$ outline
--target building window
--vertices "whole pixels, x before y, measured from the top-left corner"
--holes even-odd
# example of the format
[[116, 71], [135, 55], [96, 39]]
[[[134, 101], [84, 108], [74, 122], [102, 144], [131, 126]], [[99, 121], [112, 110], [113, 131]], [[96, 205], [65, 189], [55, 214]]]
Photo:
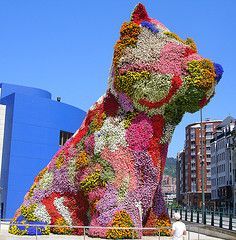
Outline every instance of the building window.
[[64, 131], [61, 130], [60, 133], [59, 145], [62, 146], [66, 143], [66, 141], [72, 137], [73, 133]]
[[206, 140], [206, 146], [209, 147], [211, 146], [210, 140]]
[[3, 217], [4, 207], [5, 207], [3, 202], [2, 204], [1, 202], [1, 209], [0, 216], [1, 220]]
[[191, 134], [191, 141], [195, 140], [195, 134]]

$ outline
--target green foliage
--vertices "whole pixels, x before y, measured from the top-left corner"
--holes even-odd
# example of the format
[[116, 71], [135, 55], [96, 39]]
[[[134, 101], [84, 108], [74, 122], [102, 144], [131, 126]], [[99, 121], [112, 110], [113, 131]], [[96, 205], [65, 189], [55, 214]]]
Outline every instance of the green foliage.
[[112, 181], [115, 177], [115, 173], [113, 168], [112, 167], [106, 160], [102, 159], [99, 155], [95, 155], [92, 159], [91, 162], [92, 164], [97, 163], [98, 163], [102, 166], [103, 170], [101, 173], [101, 180], [104, 182], [108, 182]]
[[96, 187], [100, 186], [104, 186], [105, 184], [106, 183], [102, 180], [101, 176], [101, 172], [99, 171], [95, 171], [95, 172], [89, 175], [82, 181], [81, 180], [80, 187], [83, 191], [87, 193]]
[[25, 218], [26, 219], [29, 221], [36, 221], [40, 220], [34, 215], [34, 210], [36, 209], [37, 205], [38, 204], [34, 204], [30, 205], [29, 207], [27, 207], [23, 205], [21, 207], [21, 213]]
[[167, 158], [166, 161], [166, 165], [164, 171], [164, 175], [168, 175], [174, 177], [176, 177], [176, 159], [172, 157], [171, 158]]
[[123, 75], [119, 75], [116, 77], [116, 81], [115, 84], [116, 88], [119, 92], [123, 92], [130, 96], [132, 96], [134, 91], [133, 86], [136, 82], [144, 81], [146, 79], [150, 79], [150, 73], [146, 71], [138, 72], [133, 72], [129, 71]]

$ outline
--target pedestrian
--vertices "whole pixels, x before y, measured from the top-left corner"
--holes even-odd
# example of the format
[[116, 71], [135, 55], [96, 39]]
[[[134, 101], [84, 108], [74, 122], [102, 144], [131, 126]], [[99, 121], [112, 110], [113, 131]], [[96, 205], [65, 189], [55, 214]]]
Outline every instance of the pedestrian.
[[181, 220], [180, 214], [176, 212], [174, 215], [174, 219], [177, 221], [173, 223], [172, 228], [171, 235], [173, 236], [172, 240], [183, 240], [183, 236], [186, 235], [186, 227], [185, 225]]

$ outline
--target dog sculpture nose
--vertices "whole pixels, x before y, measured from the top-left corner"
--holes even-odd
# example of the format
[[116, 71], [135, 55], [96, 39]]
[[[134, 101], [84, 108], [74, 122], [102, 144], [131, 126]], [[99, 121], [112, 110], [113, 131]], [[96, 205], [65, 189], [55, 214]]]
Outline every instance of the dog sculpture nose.
[[217, 82], [217, 84], [220, 80], [222, 76], [224, 71], [222, 66], [220, 64], [216, 63], [214, 63], [215, 72], [216, 76], [215, 79]]

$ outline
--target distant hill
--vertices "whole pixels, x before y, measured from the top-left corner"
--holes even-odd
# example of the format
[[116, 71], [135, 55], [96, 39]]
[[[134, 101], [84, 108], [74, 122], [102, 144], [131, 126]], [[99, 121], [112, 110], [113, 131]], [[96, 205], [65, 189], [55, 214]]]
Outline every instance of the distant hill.
[[166, 163], [165, 169], [164, 170], [164, 174], [167, 175], [174, 177], [176, 177], [176, 159], [172, 157], [171, 158], [167, 158]]

